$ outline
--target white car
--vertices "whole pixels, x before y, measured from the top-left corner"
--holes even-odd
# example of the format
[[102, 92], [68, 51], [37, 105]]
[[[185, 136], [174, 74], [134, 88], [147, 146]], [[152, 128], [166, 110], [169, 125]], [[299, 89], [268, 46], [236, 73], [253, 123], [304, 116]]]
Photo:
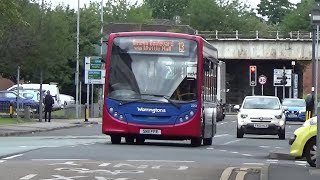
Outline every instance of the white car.
[[237, 118], [237, 138], [243, 138], [244, 134], [270, 135], [278, 135], [280, 139], [285, 139], [285, 126], [286, 124], [284, 111], [288, 108], [282, 106], [280, 101], [278, 97], [270, 96], [246, 96], [241, 106], [235, 104], [234, 108], [238, 111]]
[[61, 109], [62, 108], [64, 108], [72, 104], [75, 104], [75, 98], [69, 95], [64, 94], [60, 94], [60, 99], [62, 103]]

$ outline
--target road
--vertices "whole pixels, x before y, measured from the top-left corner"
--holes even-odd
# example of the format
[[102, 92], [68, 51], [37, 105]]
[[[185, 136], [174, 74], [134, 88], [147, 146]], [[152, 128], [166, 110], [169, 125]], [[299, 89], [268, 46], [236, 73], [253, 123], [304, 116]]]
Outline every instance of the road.
[[[75, 179], [84, 180], [206, 180], [260, 180], [265, 180], [266, 174], [271, 180], [305, 178], [312, 179], [308, 172], [309, 167], [305, 161], [296, 161], [268, 159], [269, 152], [278, 149], [289, 149], [288, 139], [301, 124], [293, 123], [287, 125], [286, 130], [287, 140], [279, 140], [277, 136], [259, 136], [247, 135], [242, 139], [236, 139], [236, 122], [235, 116], [227, 116], [225, 120], [218, 124], [218, 131], [212, 146], [191, 147], [189, 141], [148, 141], [143, 145], [130, 145], [124, 144], [112, 145], [109, 137], [101, 134], [101, 125], [89, 125], [85, 127], [67, 129], [38, 133], [20, 137], [6, 137], [0, 138], [0, 152], [2, 156], [0, 160], [0, 180], [71, 180]], [[314, 178], [319, 179], [319, 176]]]

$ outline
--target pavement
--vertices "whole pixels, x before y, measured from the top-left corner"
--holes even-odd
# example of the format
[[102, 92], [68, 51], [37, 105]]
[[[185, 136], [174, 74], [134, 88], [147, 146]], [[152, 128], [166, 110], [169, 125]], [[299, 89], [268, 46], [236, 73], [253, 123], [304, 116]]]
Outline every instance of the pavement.
[[37, 120], [33, 121], [35, 122], [30, 122], [26, 123], [16, 124], [0, 125], [0, 137], [7, 136], [16, 136], [38, 132], [42, 132], [68, 128], [79, 127], [90, 124], [96, 124], [101, 123], [102, 119], [100, 118], [89, 118], [87, 122], [84, 121], [84, 119], [52, 119], [50, 123], [48, 122], [40, 122]]

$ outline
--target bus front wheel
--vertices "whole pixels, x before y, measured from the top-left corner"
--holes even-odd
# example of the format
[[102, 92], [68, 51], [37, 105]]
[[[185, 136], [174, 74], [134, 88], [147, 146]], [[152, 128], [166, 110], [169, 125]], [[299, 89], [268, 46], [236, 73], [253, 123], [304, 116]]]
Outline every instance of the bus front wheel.
[[197, 147], [201, 146], [202, 140], [201, 138], [192, 138], [191, 141], [191, 146], [193, 147]]
[[113, 135], [111, 137], [111, 143], [114, 144], [120, 144], [121, 142], [121, 136]]

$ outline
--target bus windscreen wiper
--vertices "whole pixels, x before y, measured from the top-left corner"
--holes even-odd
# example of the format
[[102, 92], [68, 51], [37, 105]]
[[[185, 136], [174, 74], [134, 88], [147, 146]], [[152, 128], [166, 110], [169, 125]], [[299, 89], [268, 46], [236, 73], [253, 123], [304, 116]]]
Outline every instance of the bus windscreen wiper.
[[170, 97], [164, 95], [150, 94], [139, 94], [142, 95], [151, 96], [158, 97], [162, 97], [167, 100], [170, 104], [174, 105], [176, 108], [180, 109], [180, 105], [174, 102], [170, 99]]

